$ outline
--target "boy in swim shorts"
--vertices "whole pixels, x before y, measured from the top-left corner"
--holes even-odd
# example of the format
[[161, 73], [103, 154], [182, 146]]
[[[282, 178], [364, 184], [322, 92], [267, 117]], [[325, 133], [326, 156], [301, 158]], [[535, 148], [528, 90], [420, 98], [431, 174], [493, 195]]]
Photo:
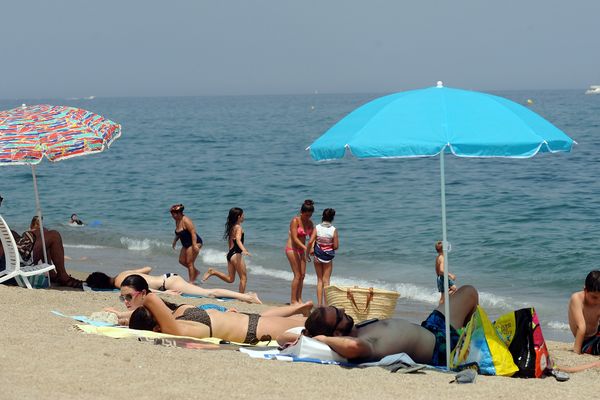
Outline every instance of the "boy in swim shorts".
[[[444, 304], [444, 262], [443, 245], [442, 241], [437, 241], [435, 244], [435, 248], [437, 252], [437, 255], [435, 263], [435, 269], [437, 277], [437, 288], [440, 293], [440, 297], [439, 304]], [[449, 289], [448, 294], [452, 295], [456, 292], [457, 288], [454, 281], [456, 278], [456, 276], [448, 271], [448, 285]]]

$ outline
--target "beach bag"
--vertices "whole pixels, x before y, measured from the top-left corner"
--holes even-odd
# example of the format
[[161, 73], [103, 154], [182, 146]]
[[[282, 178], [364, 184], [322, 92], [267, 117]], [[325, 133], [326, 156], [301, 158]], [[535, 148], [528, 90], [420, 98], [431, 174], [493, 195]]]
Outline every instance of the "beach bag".
[[397, 300], [400, 294], [398, 292], [374, 288], [364, 288], [356, 286], [352, 287], [348, 287], [331, 285], [325, 288], [325, 292], [326, 304], [345, 309], [346, 314], [353, 318], [355, 323], [374, 318], [383, 319], [391, 318], [394, 314]]
[[495, 321], [494, 325], [499, 336], [504, 341], [512, 355], [513, 359], [519, 370], [515, 376], [519, 377], [540, 378], [553, 367], [549, 354], [542, 332], [538, 317], [534, 308], [526, 308], [504, 314]]
[[486, 375], [513, 376], [519, 369], [515, 364], [512, 356], [505, 343], [498, 335], [483, 308], [478, 306], [462, 333], [456, 346], [451, 353], [450, 364], [450, 368], [454, 370], [475, 369], [480, 373]]

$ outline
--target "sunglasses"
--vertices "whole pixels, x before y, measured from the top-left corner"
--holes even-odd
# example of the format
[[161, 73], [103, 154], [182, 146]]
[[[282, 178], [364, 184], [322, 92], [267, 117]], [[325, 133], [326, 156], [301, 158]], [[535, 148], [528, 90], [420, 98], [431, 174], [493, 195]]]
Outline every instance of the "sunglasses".
[[130, 302], [139, 294], [142, 292], [135, 292], [132, 296], [132, 294], [119, 295], [119, 300], [122, 302], [126, 302], [124, 301]]
[[336, 307], [332, 306], [336, 313], [336, 319], [335, 324], [330, 330], [327, 336], [333, 336], [334, 332], [338, 329], [338, 326], [342, 321], [344, 317], [344, 312]]

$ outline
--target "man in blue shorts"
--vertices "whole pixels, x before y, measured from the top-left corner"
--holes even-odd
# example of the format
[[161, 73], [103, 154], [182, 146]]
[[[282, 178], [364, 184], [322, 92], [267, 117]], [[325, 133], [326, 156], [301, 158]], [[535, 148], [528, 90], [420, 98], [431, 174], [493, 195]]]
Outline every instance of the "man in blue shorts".
[[[353, 362], [366, 362], [379, 360], [385, 356], [398, 353], [407, 353], [415, 362], [438, 366], [446, 366], [445, 321], [444, 306], [440, 305], [428, 318], [419, 325], [400, 319], [390, 319], [370, 321], [355, 324], [352, 318], [345, 313], [343, 309], [331, 306], [316, 308], [305, 322], [305, 334], [327, 344], [335, 351], [342, 356]], [[466, 285], [458, 289], [449, 301], [451, 341], [451, 350], [456, 346], [459, 336], [456, 330], [464, 327], [470, 319], [478, 304], [478, 292], [474, 287]]]

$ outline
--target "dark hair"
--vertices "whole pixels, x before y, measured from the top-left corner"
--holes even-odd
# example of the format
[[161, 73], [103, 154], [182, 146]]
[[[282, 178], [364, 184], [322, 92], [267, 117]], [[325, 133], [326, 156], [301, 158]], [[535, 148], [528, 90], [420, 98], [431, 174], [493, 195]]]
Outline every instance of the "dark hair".
[[237, 207], [232, 207], [229, 211], [226, 223], [225, 224], [225, 229], [223, 237], [224, 240], [228, 240], [231, 236], [231, 231], [233, 227], [237, 222], [238, 218], [243, 214], [243, 210], [242, 209]]
[[314, 212], [314, 201], [309, 199], [308, 199], [304, 201], [301, 207], [301, 211], [302, 213], [307, 212]]
[[[34, 225], [39, 224], [39, 217], [40, 216], [36, 215], [34, 216], [33, 216], [30, 224], [30, 228], [33, 228]], [[43, 216], [42, 219], [43, 221]]]
[[180, 203], [181, 204], [176, 204], [172, 206], [171, 205], [170, 212], [183, 212], [184, 210], [184, 205]]
[[[146, 291], [146, 293], [150, 293], [151, 291], [146, 280], [141, 276], [137, 274], [133, 274], [128, 276], [122, 281], [121, 286], [131, 287], [133, 289], [139, 292]], [[161, 299], [173, 312], [175, 310], [180, 306], [178, 305]]]
[[436, 251], [438, 251], [438, 252], [443, 250], [443, 242], [441, 241], [436, 241], [435, 246]]
[[129, 320], [129, 329], [146, 330], [153, 331], [158, 324], [148, 309], [142, 306], [134, 310]]
[[114, 289], [114, 284], [110, 281], [113, 279], [106, 274], [102, 272], [93, 272], [87, 277], [85, 282], [90, 288], [97, 289]]
[[319, 307], [314, 309], [306, 320], [304, 334], [310, 337], [321, 335], [331, 336], [333, 333], [332, 328], [326, 325], [325, 320], [325, 307]]
[[323, 210], [322, 217], [322, 221], [333, 222], [335, 215], [336, 211], [332, 208], [327, 208]]
[[594, 270], [589, 273], [586, 278], [585, 283], [585, 287], [586, 291], [591, 292], [600, 292], [600, 271], [596, 270]]
[[148, 293], [150, 290], [147, 282], [141, 275], [133, 274], [126, 277], [121, 283], [121, 287], [125, 286], [130, 287], [139, 292], [144, 290]]

